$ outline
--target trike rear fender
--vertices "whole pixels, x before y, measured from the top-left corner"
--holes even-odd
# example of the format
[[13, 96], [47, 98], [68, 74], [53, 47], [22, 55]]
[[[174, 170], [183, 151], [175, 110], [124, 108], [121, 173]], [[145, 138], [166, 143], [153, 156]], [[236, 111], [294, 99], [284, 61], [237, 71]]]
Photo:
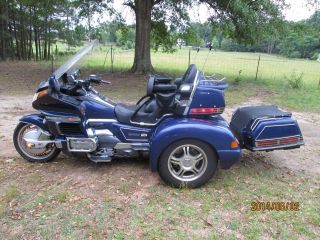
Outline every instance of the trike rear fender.
[[32, 114], [24, 116], [19, 120], [21, 122], [34, 124], [35, 125], [41, 128], [42, 130], [49, 131], [48, 127], [44, 123], [44, 116], [43, 116], [39, 114]]
[[150, 139], [150, 166], [152, 171], [156, 171], [158, 167], [158, 161], [163, 151], [171, 144], [179, 140], [188, 139], [196, 139], [207, 143], [214, 149], [219, 159], [221, 168], [225, 169], [237, 162], [240, 158], [241, 151], [240, 147], [231, 149], [231, 142], [236, 140], [227, 123], [222, 117], [214, 117], [208, 120], [193, 118], [169, 118], [160, 123]]

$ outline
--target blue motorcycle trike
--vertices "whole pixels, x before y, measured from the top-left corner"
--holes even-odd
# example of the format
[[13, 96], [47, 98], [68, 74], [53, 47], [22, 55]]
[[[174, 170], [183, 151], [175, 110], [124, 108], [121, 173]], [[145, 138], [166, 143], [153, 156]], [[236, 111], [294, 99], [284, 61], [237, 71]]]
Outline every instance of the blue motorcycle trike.
[[198, 187], [209, 181], [214, 174], [218, 166], [224, 169], [228, 168], [239, 161], [242, 147], [254, 151], [298, 148], [304, 144], [301, 132], [297, 123], [288, 112], [284, 112], [272, 105], [245, 107], [237, 109], [233, 115], [230, 125], [221, 115], [225, 109], [224, 91], [228, 86], [226, 82], [219, 80], [205, 78], [202, 72], [194, 65], [190, 65], [183, 77], [178, 79], [172, 79], [164, 77], [151, 76], [147, 83], [146, 95], [133, 105], [115, 104], [106, 97], [98, 93], [92, 86], [109, 83], [92, 74], [85, 80], [79, 80], [80, 71], [73, 68], [75, 63], [91, 50], [95, 43], [90, 43], [53, 73], [48, 80], [41, 83], [38, 87], [32, 104], [35, 109], [39, 110], [39, 114], [33, 114], [22, 117], [15, 130], [13, 139], [16, 149], [22, 157], [31, 162], [46, 162], [54, 159], [60, 152], [85, 155], [93, 162], [108, 162], [115, 158], [122, 157], [131, 157], [148, 156], [151, 170], [159, 173], [164, 182], [175, 187], [185, 186], [192, 187]]

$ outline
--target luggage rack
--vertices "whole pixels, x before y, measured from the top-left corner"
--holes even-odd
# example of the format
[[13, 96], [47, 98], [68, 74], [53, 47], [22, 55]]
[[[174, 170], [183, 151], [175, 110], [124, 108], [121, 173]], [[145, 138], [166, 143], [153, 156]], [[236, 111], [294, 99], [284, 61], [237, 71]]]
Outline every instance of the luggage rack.
[[214, 74], [210, 76], [205, 76], [205, 78], [199, 82], [200, 87], [201, 86], [208, 87], [214, 87], [218, 89], [223, 90], [227, 88], [228, 86], [227, 82], [225, 81], [226, 79], [227, 78], [222, 75], [218, 74]]

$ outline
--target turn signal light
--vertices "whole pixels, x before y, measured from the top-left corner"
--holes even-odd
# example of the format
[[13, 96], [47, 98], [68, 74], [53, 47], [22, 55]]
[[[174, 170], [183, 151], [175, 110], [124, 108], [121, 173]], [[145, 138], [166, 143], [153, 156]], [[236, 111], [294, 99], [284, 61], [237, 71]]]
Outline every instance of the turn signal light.
[[230, 146], [232, 150], [233, 149], [238, 148], [239, 145], [237, 141], [235, 140], [233, 141], [232, 141]]
[[207, 114], [222, 113], [224, 110], [224, 108], [192, 108], [191, 110], [191, 114]]
[[33, 101], [37, 100], [37, 99], [42, 97], [48, 94], [48, 89], [45, 89], [39, 92], [34, 95]]
[[46, 90], [43, 90], [39, 92], [38, 93], [38, 98], [40, 98], [48, 94], [48, 89], [44, 89]]

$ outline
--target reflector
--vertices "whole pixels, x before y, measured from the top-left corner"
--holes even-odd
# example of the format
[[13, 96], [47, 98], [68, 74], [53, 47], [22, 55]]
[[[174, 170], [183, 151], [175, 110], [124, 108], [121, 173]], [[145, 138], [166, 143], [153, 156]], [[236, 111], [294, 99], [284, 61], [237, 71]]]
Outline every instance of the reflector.
[[201, 114], [206, 114], [221, 113], [224, 111], [224, 108], [192, 108], [190, 112], [192, 114], [196, 114], [194, 115]]

